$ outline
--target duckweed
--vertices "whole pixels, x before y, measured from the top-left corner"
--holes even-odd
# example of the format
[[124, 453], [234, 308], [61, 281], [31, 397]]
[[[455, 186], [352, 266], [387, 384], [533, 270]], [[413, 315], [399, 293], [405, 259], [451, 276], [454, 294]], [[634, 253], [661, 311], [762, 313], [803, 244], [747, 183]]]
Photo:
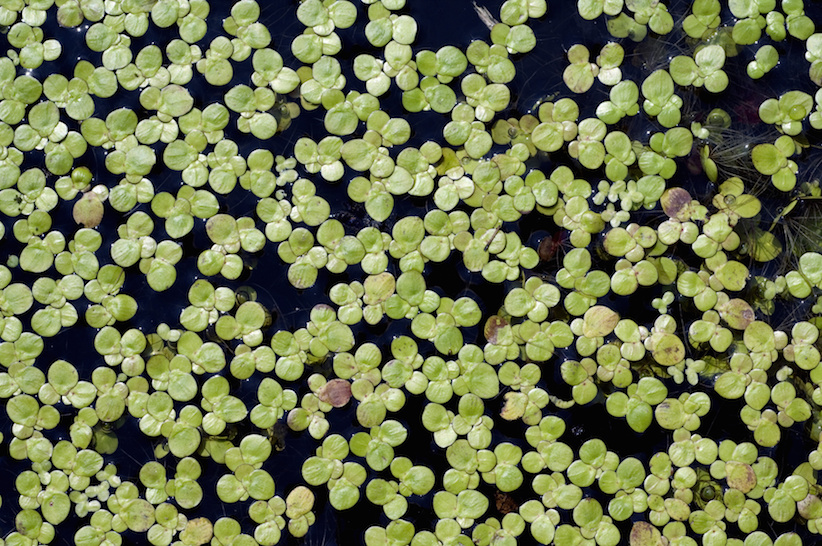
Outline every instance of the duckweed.
[[0, 314], [0, 459], [17, 477], [2, 493], [3, 544], [285, 544], [322, 536], [369, 546], [455, 544], [801, 545], [822, 532], [820, 413], [822, 406], [822, 242], [818, 230], [822, 63], [821, 11], [801, 0], [587, 1], [550, 6], [543, 0], [504, 0], [496, 14], [483, 5], [442, 5], [444, 25], [467, 23], [439, 44], [434, 17], [406, 0], [304, 0], [296, 5], [159, 1], [142, 2], [63, 1], [4, 2], [0, 9], [5, 54], [0, 60]]

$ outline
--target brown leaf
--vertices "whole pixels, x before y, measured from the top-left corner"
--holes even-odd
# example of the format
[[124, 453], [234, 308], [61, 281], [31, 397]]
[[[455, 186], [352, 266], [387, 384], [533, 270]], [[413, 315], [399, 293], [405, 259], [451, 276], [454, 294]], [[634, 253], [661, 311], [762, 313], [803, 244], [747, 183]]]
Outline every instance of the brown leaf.
[[498, 315], [492, 315], [487, 321], [484, 328], [484, 334], [488, 342], [492, 344], [497, 343], [497, 334], [499, 329], [508, 325], [510, 323], [505, 319]]
[[688, 219], [687, 211], [692, 200], [691, 196], [687, 190], [680, 188], [670, 188], [664, 192], [660, 200], [663, 210], [670, 218], [674, 218], [683, 221]]
[[518, 505], [514, 499], [510, 494], [503, 492], [499, 490], [495, 490], [494, 494], [496, 509], [503, 515], [514, 512], [518, 509]]
[[321, 401], [328, 403], [334, 407], [339, 408], [345, 406], [349, 401], [351, 397], [351, 386], [348, 381], [341, 379], [333, 379], [329, 381], [318, 390], [317, 395]]

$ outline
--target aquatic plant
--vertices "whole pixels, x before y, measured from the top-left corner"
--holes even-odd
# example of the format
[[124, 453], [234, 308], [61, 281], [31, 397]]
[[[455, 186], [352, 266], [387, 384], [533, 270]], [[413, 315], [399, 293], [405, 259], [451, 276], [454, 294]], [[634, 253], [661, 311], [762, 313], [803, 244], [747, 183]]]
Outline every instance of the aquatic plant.
[[[588, 0], [549, 7], [544, 0], [506, 0], [495, 13], [477, 3], [458, 12], [467, 28], [437, 44], [435, 17], [402, 0], [304, 0], [295, 5], [193, 1], [113, 2], [3, 2], [0, 71], [0, 367], [2, 463], [15, 477], [0, 511], [3, 544], [283, 544], [319, 536], [373, 545], [481, 544], [811, 544], [822, 529], [820, 493], [822, 242], [819, 233], [818, 135], [822, 122], [822, 34], [815, 32], [820, 9], [797, 0], [694, 1]], [[443, 3], [444, 23], [461, 7]], [[536, 61], [545, 78], [526, 75]]]

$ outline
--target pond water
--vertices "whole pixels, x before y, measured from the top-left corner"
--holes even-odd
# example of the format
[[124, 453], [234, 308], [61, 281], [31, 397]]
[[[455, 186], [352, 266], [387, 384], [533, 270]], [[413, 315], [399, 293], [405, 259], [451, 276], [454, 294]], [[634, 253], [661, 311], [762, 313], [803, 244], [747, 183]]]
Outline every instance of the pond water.
[[[571, 92], [563, 80], [568, 50], [579, 42], [595, 53], [612, 40], [604, 16], [585, 22], [572, 2], [550, 2], [547, 15], [529, 21], [537, 43], [531, 52], [511, 56], [517, 74], [509, 84], [511, 102], [494, 119], [538, 115], [539, 104], [569, 97], [578, 101], [580, 120], [595, 116], [598, 104], [608, 98], [609, 87], [597, 81], [584, 95]], [[690, 121], [705, 122], [709, 111], [719, 107], [731, 113], [734, 132], [725, 143], [728, 148], [773, 141], [775, 129], [759, 120], [758, 107], [765, 100], [795, 89], [813, 95], [818, 88], [807, 76], [804, 40], [773, 42], [780, 55], [779, 67], [753, 83], [744, 71], [757, 49], [745, 47], [724, 65], [731, 85], [718, 94], [687, 86], [676, 86], [684, 101], [681, 126], [690, 128]], [[482, 312], [482, 322], [461, 329], [465, 344], [485, 345], [484, 324], [503, 306], [507, 294], [533, 273], [553, 283], [570, 248], [568, 229], [536, 211], [516, 221], [499, 221], [499, 230], [516, 235], [533, 250], [549, 235], [559, 241], [552, 256], [510, 281], [494, 284], [466, 268], [458, 251], [440, 263], [428, 262], [423, 270], [428, 287], [442, 297], [474, 299]], [[363, 280], [367, 275], [359, 264], [351, 264], [342, 274], [320, 269], [314, 285], [304, 289], [293, 288], [275, 242], [269, 241], [260, 252], [240, 252], [244, 267], [239, 278], [207, 277], [215, 286], [250, 288], [273, 319], [264, 327], [265, 346], [276, 331], [296, 331], [308, 324], [313, 306], [330, 303], [329, 289], [336, 284]], [[195, 279], [206, 278], [198, 268], [198, 255], [212, 246], [204, 218], [194, 218], [192, 232], [178, 239], [182, 257], [174, 266], [177, 280], [169, 290], [155, 293], [138, 265], [129, 266], [120, 292], [132, 296], [140, 307], [136, 315], [115, 325], [119, 333], [134, 328], [148, 335], [164, 323], [179, 329], [181, 311], [189, 305], [189, 288]], [[604, 381], [594, 401], [568, 408], [551, 405], [542, 412], [560, 417], [567, 428], [562, 440], [575, 454], [586, 441], [599, 437], [620, 459], [635, 457], [648, 469], [653, 454], [666, 451], [672, 442], [671, 432], [655, 425], [641, 433], [607, 412], [605, 398], [619, 389]], [[497, 18], [503, 2], [447, 0], [435, 3], [412, 2], [395, 13], [414, 17], [418, 26], [414, 51], [452, 45], [464, 50], [475, 40], [488, 40], [489, 31], [477, 10], [484, 7]], [[450, 468], [445, 449], [438, 447], [420, 419], [429, 401], [425, 396], [408, 394], [402, 410], [388, 415], [406, 427], [409, 436], [394, 452], [434, 471], [436, 483], [429, 493], [411, 498], [404, 517], [419, 531], [436, 529], [434, 498]], [[344, 511], [333, 509], [326, 486], [314, 486], [316, 522], [304, 537], [293, 537], [283, 528], [280, 544], [364, 544], [367, 528], [389, 525], [381, 507], [367, 501], [363, 483], [358, 504]], [[299, 165], [296, 172], [311, 179], [349, 236], [369, 226], [390, 234], [400, 218], [424, 215], [436, 207], [430, 197], [396, 196], [392, 213], [383, 223], [369, 218], [364, 206], [348, 199], [346, 181], [360, 174], [347, 167], [341, 182], [330, 183]], [[745, 401], [724, 399], [713, 393], [714, 376], [702, 377], [696, 385], [676, 382], [649, 358], [647, 369], [634, 369], [634, 379], [660, 372], [670, 398], [697, 391], [711, 394], [711, 408], [697, 433], [717, 441], [752, 442], [752, 434], [738, 418]], [[640, 82], [675, 56], [694, 52], [681, 27], [691, 3], [671, 1], [668, 8], [676, 25], [665, 37], [652, 33], [640, 42], [618, 39], [624, 50], [623, 79]], [[164, 452], [164, 435], [148, 436], [141, 431], [138, 418], [128, 413], [113, 426], [119, 445], [102, 459], [116, 466], [118, 475], [139, 485], [139, 471], [148, 461], [158, 460], [172, 478], [179, 458]], [[78, 299], [78, 323], [46, 338], [44, 350], [31, 364], [45, 373], [57, 358], [73, 363], [81, 380], [91, 381], [93, 371], [106, 363], [94, 348], [98, 330], [83, 320], [86, 298]], [[92, 22], [66, 29], [57, 23], [57, 6], [47, 7], [42, 35], [60, 41], [62, 56], [30, 70], [15, 69], [42, 81], [52, 73], [71, 77], [80, 59], [101, 67], [104, 53], [89, 51], [84, 38]], [[264, 142], [237, 129], [234, 113], [224, 132], [244, 158], [259, 147], [290, 158], [299, 138], [321, 139], [328, 134], [323, 122], [325, 109], [302, 110], [287, 129]], [[302, 465], [321, 445], [308, 432], [284, 429], [283, 447], [260, 465], [273, 479], [280, 498], [304, 482]], [[198, 452], [204, 498], [197, 507], [180, 511], [190, 518], [235, 518], [249, 536], [256, 526], [247, 513], [254, 499], [223, 503], [215, 493], [227, 467]], [[32, 467], [32, 462], [13, 457], [9, 445], [17, 429], [5, 410], [0, 415], [3, 446], [0, 450], [0, 532], [12, 533], [20, 506], [13, 478]], [[446, 146], [442, 134], [451, 116], [430, 111], [411, 114], [404, 109], [402, 92], [395, 86], [380, 98], [380, 109], [409, 122], [412, 130], [405, 147], [420, 147], [431, 140]], [[290, 42], [306, 28], [296, 17], [297, 2], [260, 2], [259, 22], [267, 27], [286, 67], [297, 69], [303, 64], [291, 53]], [[772, 458], [779, 466], [781, 482], [816, 448], [803, 422], [784, 427], [778, 445], [758, 448], [759, 456]], [[366, 85], [354, 76], [352, 65], [359, 54], [380, 52], [365, 39], [368, 7], [357, 3], [357, 20], [350, 28], [337, 30], [343, 46], [336, 56], [346, 77], [345, 91], [366, 92]], [[654, 283], [623, 297], [609, 292], [596, 303], [650, 326], [658, 312], [651, 303], [671, 288]], [[692, 153], [677, 159], [677, 170], [666, 186], [684, 188], [700, 202], [709, 203], [718, 188], [704, 174], [695, 145]], [[486, 400], [484, 414], [494, 419], [490, 448], [506, 441], [529, 452], [525, 422], [501, 420], [510, 388]], [[197, 109], [224, 100], [224, 93], [234, 85], [251, 85], [251, 61], [236, 62], [229, 86], [211, 86], [196, 68], [186, 86]], [[376, 343], [387, 363], [393, 338], [411, 333], [410, 320], [385, 318], [372, 327], [362, 322], [351, 327], [355, 344]], [[27, 245], [13, 238], [16, 217], [3, 215], [2, 257], [9, 262], [14, 282], [31, 286], [42, 276], [60, 277], [53, 268], [44, 273], [12, 266]], [[540, 388], [560, 400], [572, 400], [572, 388], [562, 376], [560, 363], [581, 358], [573, 344], [541, 363]], [[117, 229], [138, 210], [153, 215], [151, 203], [140, 203], [123, 214], [107, 206], [97, 230], [102, 238], [99, 265], [113, 264], [108, 248], [121, 237]], [[524, 165], [547, 173], [568, 164], [595, 189], [603, 173], [584, 169], [564, 149], [534, 154]], [[786, 221], [781, 211], [796, 199], [798, 192], [782, 192], [760, 181], [756, 187], [763, 209], [756, 228]], [[812, 298], [779, 299], [770, 315], [756, 317], [781, 328], [814, 315]], [[163, 166], [164, 142], [150, 143], [158, 160], [147, 176], [156, 192], [176, 193], [184, 185], [182, 173]], [[122, 108], [132, 109], [140, 120], [154, 114], [140, 103], [139, 92], [121, 90], [107, 98], [94, 97], [96, 118]], [[254, 214], [260, 198], [238, 187], [219, 198], [219, 213], [255, 218], [258, 230], [265, 226]], [[367, 429], [359, 424], [356, 401], [327, 413], [328, 433], [348, 438]], [[113, 188], [121, 179], [106, 168], [107, 149], [92, 146], [73, 163], [91, 169], [94, 183]], [[220, 372], [228, 381], [231, 393], [250, 410], [256, 405], [260, 384], [271, 372], [238, 379], [226, 369]], [[795, 158], [804, 182], [813, 180], [820, 164], [819, 132], [805, 124], [806, 149]], [[524, 485], [505, 496], [485, 477], [475, 487], [487, 499], [503, 498], [518, 506], [538, 497], [530, 487], [533, 475], [525, 471]], [[212, 39], [226, 35], [221, 24], [231, 13], [232, 1], [211, 1], [205, 36], [198, 42], [204, 53]], [[641, 113], [621, 121], [615, 127], [643, 143], [661, 128], [657, 121]], [[792, 531], [815, 543], [799, 515], [781, 523], [769, 519], [764, 506], [759, 526], [773, 537]], [[153, 43], [162, 49], [179, 35], [175, 27], [150, 27], [144, 35], [130, 39], [133, 53]], [[58, 425], [41, 433], [53, 444], [70, 437], [77, 409], [61, 401], [55, 404], [61, 416]], [[306, 378], [312, 373], [336, 377], [331, 356], [307, 367], [299, 380], [280, 380], [300, 397], [310, 392]], [[70, 236], [79, 228], [72, 216], [73, 204], [68, 198], [51, 210], [52, 228]], [[53, 544], [72, 544], [77, 530], [89, 523], [89, 516], [72, 513], [56, 527]], [[716, 158], [724, 174], [755, 172], [748, 151]], [[746, 260], [751, 276], [774, 278], [796, 260], [785, 258], [762, 263]], [[674, 305], [669, 312], [680, 336], [701, 315], [691, 304]], [[657, 229], [667, 217], [659, 206], [631, 211], [631, 221]], [[613, 269], [613, 258], [604, 252], [604, 235], [596, 234], [592, 243], [593, 268]], [[266, 432], [246, 418], [228, 426], [228, 441]], [[222, 341], [211, 326], [200, 335], [206, 341], [218, 341], [230, 362], [241, 341]], [[682, 244], [676, 251], [681, 268], [700, 268], [704, 260]], [[634, 523], [646, 520], [644, 510], [616, 524], [626, 545]], [[46, 168], [45, 153], [27, 152], [19, 169]], [[369, 478], [394, 479], [388, 470], [372, 471], [361, 456], [345, 459], [365, 466]], [[490, 517], [503, 518], [511, 506], [494, 502], [478, 522]], [[612, 496], [588, 485], [583, 493], [606, 507]], [[806, 16], [822, 25], [822, 6], [815, 2], [804, 6]], [[148, 7], [158, 2], [109, 2], [105, 9]], [[145, 544], [145, 533], [122, 532], [123, 544]], [[433, 342], [420, 338], [419, 349], [424, 358], [437, 353]], [[158, 241], [171, 239], [159, 218], [151, 235]], [[61, 114], [68, 131], [81, 131], [81, 122]], [[817, 205], [809, 197], [799, 205], [809, 219]], [[387, 271], [398, 278], [402, 272], [398, 259], [390, 259]], [[507, 151], [506, 144], [493, 144], [487, 157]], [[19, 314], [28, 326], [39, 306]], [[733, 24], [734, 16], [723, 6], [722, 24]], [[687, 358], [699, 358], [699, 348], [685, 345]], [[574, 318], [561, 310], [552, 318], [567, 323]], [[7, 34], [0, 37], [0, 50], [12, 49]], [[574, 523], [570, 510], [563, 510], [560, 523]], [[729, 523], [729, 536], [743, 538], [745, 534]], [[457, 413], [457, 395], [443, 405]], [[534, 539], [526, 530], [518, 543], [531, 544]], [[281, 199], [292, 199], [290, 185], [285, 185]], [[804, 250], [822, 253], [818, 240]], [[199, 389], [211, 374], [197, 375]], [[48, 173], [47, 184], [53, 188], [57, 176]], [[298, 91], [287, 99], [300, 105]], [[187, 403], [174, 401], [178, 413]], [[463, 203], [456, 210], [473, 210]]]

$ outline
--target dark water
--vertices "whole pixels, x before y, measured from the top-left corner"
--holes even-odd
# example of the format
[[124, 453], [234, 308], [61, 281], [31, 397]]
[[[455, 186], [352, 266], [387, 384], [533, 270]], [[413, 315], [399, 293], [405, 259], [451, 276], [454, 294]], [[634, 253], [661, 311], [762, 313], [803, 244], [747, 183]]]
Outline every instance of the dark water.
[[[518, 76], [511, 82], [512, 106], [499, 117], [521, 116], [542, 98], [556, 94], [573, 97], [562, 81], [566, 49], [582, 41], [593, 52], [609, 40], [604, 18], [588, 23], [576, 16], [574, 2], [550, 2], [548, 15], [530, 23], [537, 37], [537, 50], [514, 58]], [[235, 288], [248, 285], [258, 292], [258, 301], [272, 311], [274, 322], [266, 334], [303, 327], [314, 303], [329, 303], [326, 290], [335, 283], [362, 278], [357, 266], [338, 276], [322, 271], [314, 288], [299, 292], [288, 284], [275, 244], [269, 243], [239, 280], [212, 279], [213, 284]], [[746, 104], [757, 104], [804, 81], [802, 91], [815, 92], [807, 78], [785, 78], [783, 68], [807, 71], [802, 42], [790, 40], [776, 45], [784, 65], [752, 86], [743, 71], [752, 54], [751, 47], [725, 66], [732, 82], [741, 82], [718, 97], [688, 90], [685, 115], [700, 121], [714, 106], [732, 110]], [[135, 267], [130, 269], [122, 292], [137, 298], [141, 309], [131, 321], [117, 324], [118, 329], [138, 328], [149, 334], [162, 322], [175, 326], [186, 303], [189, 283], [200, 276], [195, 264], [198, 253], [209, 246], [202, 220], [195, 220], [195, 230], [181, 240], [186, 255], [177, 265], [177, 284], [162, 295], [153, 293]], [[621, 457], [634, 456], [646, 463], [652, 453], [665, 450], [670, 436], [653, 427], [643, 434], [634, 433], [623, 420], [610, 418], [601, 403], [557, 412], [568, 423], [564, 441], [575, 450], [588, 438], [601, 438]], [[487, 30], [467, 0], [438, 1], [436, 13], [416, 3], [402, 11], [415, 17], [420, 27], [415, 49], [436, 49], [448, 43], [464, 49], [473, 39], [487, 39]], [[339, 515], [329, 506], [324, 487], [317, 487], [317, 522], [304, 540], [292, 539], [284, 529], [282, 544], [358, 544], [366, 527], [389, 523], [379, 509], [362, 498], [356, 507]], [[469, 275], [454, 256], [444, 264], [429, 264], [425, 274], [437, 292], [455, 298], [470, 289], [481, 298], [484, 317], [496, 312], [505, 294], [504, 287], [485, 286], [478, 275]], [[85, 380], [102, 361], [93, 348], [94, 330], [85, 326], [82, 317], [77, 325], [46, 341], [46, 350], [35, 364], [45, 371], [57, 357], [71, 361]], [[396, 417], [409, 429], [409, 439], [395, 451], [433, 469], [438, 477], [448, 468], [441, 449], [436, 448], [419, 421], [425, 399], [408, 395], [406, 408]], [[288, 434], [285, 448], [263, 466], [274, 478], [281, 497], [301, 482], [301, 463], [319, 444], [304, 432]], [[39, 79], [58, 71], [70, 78], [76, 60], [82, 58], [100, 66], [102, 56], [89, 51], [82, 42], [83, 33], [55, 25], [53, 7], [43, 31], [63, 44], [62, 57], [31, 72]], [[119, 476], [136, 482], [140, 465], [152, 459], [155, 442], [142, 435], [133, 419], [117, 431], [121, 447], [104, 459], [117, 465]], [[200, 457], [206, 498], [198, 508], [183, 512], [190, 517], [235, 517], [247, 533], [253, 533], [253, 524], [247, 516], [249, 501], [226, 505], [215, 499], [214, 488], [225, 467]], [[262, 16], [286, 65], [296, 69], [300, 64], [290, 53], [289, 43], [303, 28], [294, 15], [296, 2], [262, 2]], [[624, 77], [640, 81], [649, 64], [685, 46], [676, 31], [665, 38], [650, 36], [639, 46], [625, 40]], [[740, 403], [715, 399], [699, 433], [715, 438], [747, 439], [737, 420]], [[322, 109], [301, 113], [288, 130], [265, 144], [274, 153], [289, 156], [298, 137], [323, 138]], [[349, 69], [355, 55], [371, 49], [362, 35], [368, 18], [360, 4], [357, 24], [339, 32], [345, 47], [338, 57], [347, 71], [347, 89], [366, 90]], [[11, 530], [18, 507], [11, 480], [30, 465], [10, 459], [5, 446], [0, 453], [3, 504], [0, 508], [0, 529]], [[810, 448], [800, 424], [783, 432], [783, 440], [774, 450], [759, 450], [775, 458], [784, 472], [804, 460]], [[442, 128], [450, 118], [433, 112], [413, 115], [410, 145], [418, 146], [428, 140], [440, 141]], [[384, 345], [383, 358], [389, 357], [387, 342], [408, 330], [407, 320], [382, 323], [375, 328], [353, 327], [358, 343], [371, 339]], [[553, 222], [534, 213], [516, 225], [504, 225], [535, 246], [540, 237], [557, 229]], [[436, 522], [431, 505], [433, 492], [442, 488], [439, 479], [431, 494], [411, 502], [407, 516], [419, 530], [432, 528]], [[238, 187], [221, 201], [221, 212], [253, 217], [256, 199]], [[117, 108], [127, 107], [144, 116], [136, 91], [95, 100], [97, 118]], [[74, 164], [90, 166], [96, 182], [113, 187], [118, 179], [105, 171], [103, 149], [92, 148]], [[199, 109], [220, 99], [229, 86], [215, 91], [197, 71], [188, 87]], [[183, 184], [179, 173], [162, 170], [161, 146], [155, 146], [159, 163], [148, 177], [155, 182], [155, 191], [175, 192]], [[348, 437], [359, 429], [352, 406], [329, 413], [330, 431]], [[571, 396], [553, 360], [543, 367], [542, 387], [563, 399]], [[523, 423], [495, 422], [493, 445], [506, 440], [525, 447]], [[671, 183], [687, 188], [695, 195], [706, 195], [714, 189], [702, 176], [691, 176], [682, 165]], [[210, 39], [223, 33], [219, 23], [229, 14], [230, 2], [212, 2], [208, 33], [201, 43], [204, 52]], [[388, 231], [396, 220], [408, 214], [425, 214], [425, 204], [412, 199], [397, 199], [393, 215], [380, 227]], [[581, 118], [592, 116], [596, 105], [607, 97], [607, 88], [597, 82], [580, 100]], [[260, 373], [245, 382], [231, 379], [232, 393], [253, 407]], [[318, 193], [336, 206], [347, 201], [344, 183], [326, 184], [314, 177]], [[616, 127], [636, 139], [656, 127], [641, 114]], [[225, 135], [238, 143], [242, 156], [261, 145], [253, 137], [237, 132], [233, 114]], [[116, 240], [120, 216], [109, 208], [99, 229], [106, 247]], [[58, 529], [54, 544], [70, 544], [75, 530], [87, 521], [71, 515]], [[134, 52], [151, 42], [163, 48], [174, 33], [154, 30], [131, 42]], [[52, 214], [56, 229], [72, 231], [71, 203], [62, 203]], [[396, 117], [403, 115], [400, 93], [395, 88], [381, 99], [381, 107]], [[739, 116], [742, 129], [764, 142], [775, 131]], [[10, 236], [14, 219], [2, 218], [7, 233], [1, 245], [5, 255], [18, 254], [23, 247]], [[665, 290], [657, 286], [626, 302], [609, 301], [614, 305], [645, 305]], [[233, 84], [250, 82], [250, 60], [236, 64]], [[566, 158], [535, 158], [528, 166], [549, 171]], [[44, 434], [53, 441], [68, 438], [69, 415], [58, 428]], [[503, 403], [502, 396], [486, 402], [486, 415], [498, 415]], [[30, 153], [21, 168], [43, 167], [42, 154]], [[815, 2], [805, 9], [816, 22], [822, 22], [822, 8]], [[37, 276], [15, 269], [15, 281], [31, 284]], [[172, 478], [177, 461], [171, 454], [160, 461]], [[768, 192], [773, 201], [765, 207], [777, 211], [787, 198]], [[671, 2], [675, 20], [684, 16], [687, 3]], [[481, 330], [466, 331], [466, 342], [482, 344]], [[3, 414], [0, 429], [7, 441], [12, 437], [11, 424]], [[123, 543], [142, 544], [145, 537], [127, 533]], [[668, 382], [671, 397], [691, 389]], [[516, 499], [524, 502], [532, 476], [528, 476]], [[502, 2], [479, 2], [496, 15]], [[153, 236], [159, 241], [168, 237], [158, 221]], [[585, 494], [606, 501], [596, 488], [586, 488]], [[775, 532], [799, 528], [791, 523], [774, 527]], [[369, 476], [390, 479], [390, 473], [369, 471]], [[104, 249], [97, 254], [102, 266], [110, 257]], [[257, 432], [251, 425], [239, 427], [238, 434]], [[494, 488], [483, 483], [479, 489], [492, 497]], [[70, 129], [79, 130], [79, 123], [64, 118]], [[302, 396], [308, 387], [288, 384]], [[434, 352], [430, 344], [421, 342], [421, 352]], [[820, 138], [817, 130], [808, 132], [813, 144]], [[805, 159], [809, 165], [818, 160], [813, 151]], [[631, 523], [619, 524], [625, 538]], [[486, 516], [502, 517], [493, 506]], [[150, 213], [147, 203], [136, 208]], [[570, 349], [561, 356], [575, 358]], [[456, 399], [446, 405], [455, 411]], [[697, 387], [711, 393], [709, 385]], [[82, 300], [76, 304], [82, 316]]]

